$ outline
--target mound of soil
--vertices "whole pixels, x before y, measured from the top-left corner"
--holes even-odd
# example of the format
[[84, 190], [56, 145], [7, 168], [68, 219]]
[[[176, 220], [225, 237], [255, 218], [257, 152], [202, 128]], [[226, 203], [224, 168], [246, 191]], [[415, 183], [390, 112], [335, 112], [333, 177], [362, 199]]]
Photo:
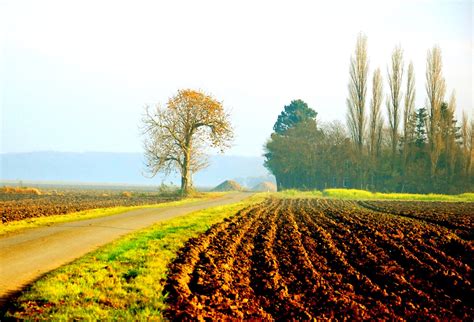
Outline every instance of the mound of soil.
[[276, 185], [271, 182], [269, 182], [265, 181], [267, 182], [262, 182], [252, 188], [252, 191], [265, 192], [276, 192], [277, 190], [277, 189]]
[[241, 185], [236, 182], [232, 180], [226, 180], [213, 189], [212, 191], [220, 192], [229, 191], [240, 191], [244, 190]]

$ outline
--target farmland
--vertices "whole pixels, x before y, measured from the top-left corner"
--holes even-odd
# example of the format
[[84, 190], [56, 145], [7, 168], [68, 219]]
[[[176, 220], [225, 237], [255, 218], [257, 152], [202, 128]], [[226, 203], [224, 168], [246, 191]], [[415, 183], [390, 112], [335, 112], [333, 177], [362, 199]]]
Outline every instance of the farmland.
[[170, 266], [165, 287], [168, 306], [164, 316], [171, 319], [196, 318], [223, 319], [227, 318], [248, 319], [299, 319], [350, 318], [361, 319], [380, 318], [392, 320], [403, 319], [471, 319], [474, 314], [472, 278], [474, 251], [472, 241], [473, 219], [473, 203], [445, 203], [358, 201], [327, 199], [282, 199], [270, 198], [264, 202], [247, 208], [211, 228], [204, 234], [189, 240]]
[[470, 320], [474, 314], [472, 275], [474, 252], [472, 234], [474, 223], [474, 204], [470, 202], [431, 202], [422, 201], [329, 199], [312, 193], [277, 194], [258, 194], [244, 202], [223, 207], [211, 208], [167, 221], [127, 236], [76, 261], [49, 273], [27, 288], [19, 298], [13, 298], [3, 314], [11, 318], [79, 319], [200, 319], [228, 319], [301, 320], [334, 318], [338, 319], [437, 320]]
[[150, 192], [109, 191], [91, 190], [54, 190], [42, 192], [36, 189], [24, 190], [28, 193], [24, 193], [17, 191], [9, 192], [4, 188], [0, 193], [0, 216], [2, 223], [6, 223], [39, 217], [43, 217], [73, 213], [91, 209], [131, 206], [139, 206], [152, 204], [156, 204], [177, 199], [177, 196], [165, 196]]

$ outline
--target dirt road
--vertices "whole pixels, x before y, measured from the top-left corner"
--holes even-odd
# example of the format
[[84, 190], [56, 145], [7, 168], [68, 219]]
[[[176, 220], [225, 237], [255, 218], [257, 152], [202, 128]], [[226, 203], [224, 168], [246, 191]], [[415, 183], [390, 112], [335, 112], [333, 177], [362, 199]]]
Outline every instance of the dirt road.
[[0, 237], [0, 307], [4, 304], [6, 299], [12, 294], [19, 291], [24, 287], [45, 273], [80, 257], [89, 252], [122, 236], [160, 221], [202, 209], [238, 202], [250, 196], [250, 193], [233, 193], [216, 199], [185, 205], [161, 208], [151, 208], [135, 210], [111, 216], [59, 224], [51, 226], [36, 228]]

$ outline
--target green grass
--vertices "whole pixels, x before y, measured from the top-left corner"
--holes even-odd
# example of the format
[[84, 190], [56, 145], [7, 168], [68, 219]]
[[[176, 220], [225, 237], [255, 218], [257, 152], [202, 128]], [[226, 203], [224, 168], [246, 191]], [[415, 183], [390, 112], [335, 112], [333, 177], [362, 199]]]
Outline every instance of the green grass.
[[10, 309], [5, 315], [10, 318], [21, 319], [70, 320], [78, 319], [95, 320], [161, 320], [165, 305], [162, 293], [168, 265], [187, 240], [205, 231], [213, 224], [221, 221], [248, 205], [262, 201], [267, 194], [259, 194], [235, 204], [203, 210], [162, 222], [144, 230], [126, 236], [110, 244], [48, 274], [33, 284], [15, 303], [15, 309]]
[[420, 194], [398, 193], [388, 193], [372, 192], [364, 190], [352, 189], [325, 189], [322, 191], [317, 190], [309, 191], [301, 191], [294, 189], [289, 189], [276, 193], [275, 196], [282, 198], [313, 198], [324, 197], [342, 199], [362, 199], [385, 200], [403, 200], [426, 201], [448, 201], [453, 202], [457, 201], [470, 202], [474, 202], [474, 193], [465, 193], [457, 195], [431, 194]]
[[31, 218], [23, 220], [15, 221], [4, 224], [0, 224], [0, 236], [9, 233], [25, 229], [67, 222], [90, 219], [94, 218], [114, 215], [126, 212], [132, 210], [148, 208], [159, 208], [193, 203], [204, 200], [214, 198], [223, 194], [221, 193], [204, 193], [192, 197], [170, 202], [165, 202], [156, 204], [137, 206], [122, 206], [118, 207], [93, 209], [61, 215]]

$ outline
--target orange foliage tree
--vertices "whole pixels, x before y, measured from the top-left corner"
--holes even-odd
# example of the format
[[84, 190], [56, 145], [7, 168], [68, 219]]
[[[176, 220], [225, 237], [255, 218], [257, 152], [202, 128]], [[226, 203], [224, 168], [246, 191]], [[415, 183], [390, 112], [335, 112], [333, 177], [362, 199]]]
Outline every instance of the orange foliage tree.
[[204, 168], [208, 165], [205, 151], [207, 147], [213, 147], [222, 151], [229, 146], [233, 136], [233, 129], [229, 119], [229, 115], [224, 109], [222, 103], [204, 92], [188, 89], [178, 90], [176, 95], [170, 98], [164, 108], [158, 106], [152, 110], [147, 106], [142, 121], [145, 138], [144, 143], [147, 170], [153, 178], [159, 171], [167, 174], [177, 170], [181, 176], [181, 190], [182, 194], [188, 194], [192, 187], [192, 174]]

